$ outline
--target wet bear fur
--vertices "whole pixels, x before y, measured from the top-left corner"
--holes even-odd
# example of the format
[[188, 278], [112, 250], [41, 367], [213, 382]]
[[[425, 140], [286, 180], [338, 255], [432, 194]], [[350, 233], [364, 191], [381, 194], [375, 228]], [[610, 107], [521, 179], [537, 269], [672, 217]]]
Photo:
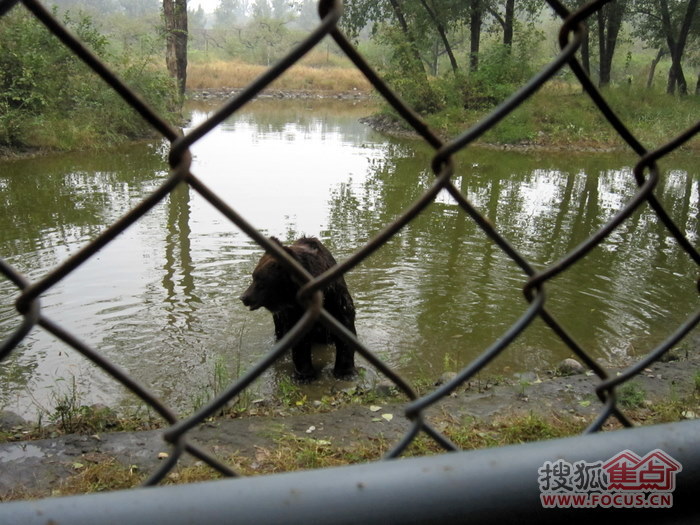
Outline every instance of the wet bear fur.
[[[264, 307], [272, 313], [277, 341], [287, 334], [303, 315], [304, 310], [295, 297], [301, 285], [298, 279], [269, 253], [265, 253], [258, 262], [252, 274], [253, 281], [240, 298], [244, 305], [253, 310]], [[310, 381], [317, 375], [312, 363], [311, 348], [313, 343], [335, 344], [336, 358], [333, 372], [336, 377], [346, 379], [354, 375], [354, 349], [320, 323], [316, 324], [292, 349], [292, 356], [296, 377], [303, 381]], [[270, 238], [278, 244], [313, 276], [318, 276], [337, 263], [330, 252], [318, 239], [311, 237], [304, 237], [285, 247], [277, 238]], [[327, 285], [323, 292], [323, 307], [351, 332], [355, 335], [355, 309], [353, 300], [342, 276]]]

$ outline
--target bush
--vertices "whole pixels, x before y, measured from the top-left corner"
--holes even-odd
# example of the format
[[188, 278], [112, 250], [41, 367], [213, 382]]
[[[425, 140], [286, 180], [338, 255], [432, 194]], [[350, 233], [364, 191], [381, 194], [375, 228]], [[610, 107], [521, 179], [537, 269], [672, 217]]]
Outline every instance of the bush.
[[[12, 147], [44, 147], [60, 149], [71, 149], [112, 143], [145, 136], [150, 133], [149, 127], [103, 82], [24, 9], [14, 9], [0, 19], [0, 105], [0, 144]], [[63, 23], [79, 37], [83, 43], [104, 60], [158, 111], [167, 116], [174, 106], [175, 93], [172, 81], [163, 73], [149, 66], [147, 58], [132, 54], [114, 55], [110, 53], [108, 40], [97, 30], [89, 17], [82, 15], [73, 18], [69, 12], [63, 16]]]
[[406, 40], [402, 33], [392, 28], [385, 28], [380, 34], [380, 41], [391, 46], [392, 52], [385, 69], [382, 73], [389, 86], [397, 92], [406, 103], [419, 113], [434, 113], [444, 107], [444, 102], [440, 98], [434, 87], [434, 82], [430, 82], [423, 68], [423, 64], [418, 62], [412, 50], [411, 44]]
[[515, 50], [502, 45], [495, 45], [480, 54], [478, 71], [470, 74], [464, 102], [466, 107], [488, 107], [493, 106], [501, 102], [520, 87], [534, 74], [528, 58]]
[[620, 405], [626, 408], [638, 408], [643, 406], [646, 398], [646, 393], [643, 388], [633, 381], [620, 386], [617, 390], [617, 397]]

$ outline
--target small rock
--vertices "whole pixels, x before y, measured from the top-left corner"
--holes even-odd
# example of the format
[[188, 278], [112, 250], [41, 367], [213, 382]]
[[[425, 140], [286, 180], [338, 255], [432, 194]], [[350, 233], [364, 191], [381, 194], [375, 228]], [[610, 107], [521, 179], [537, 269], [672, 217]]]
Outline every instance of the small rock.
[[659, 361], [663, 363], [677, 361], [681, 359], [681, 354], [679, 350], [673, 349], [666, 352], [660, 356]]
[[567, 376], [572, 375], [581, 374], [585, 372], [584, 366], [574, 359], [570, 358], [567, 358], [560, 363], [557, 367], [557, 373], [562, 376]]
[[437, 386], [445, 384], [451, 381], [457, 376], [456, 372], [447, 371], [442, 374], [438, 379], [435, 384]]
[[519, 381], [520, 384], [523, 384], [527, 383], [532, 384], [537, 382], [541, 382], [537, 373], [535, 372], [525, 372], [523, 373], [518, 373], [514, 374], [515, 378]]
[[118, 422], [119, 418], [115, 411], [106, 405], [99, 403], [97, 403], [89, 406], [90, 414], [94, 419], [96, 423], [99, 422], [105, 427], [115, 426]]
[[374, 385], [374, 390], [377, 395], [381, 397], [387, 397], [393, 395], [396, 389], [396, 385], [392, 382], [388, 380], [383, 380]]
[[13, 429], [27, 425], [27, 422], [21, 417], [13, 412], [12, 411], [0, 411], [0, 431], [12, 431]]

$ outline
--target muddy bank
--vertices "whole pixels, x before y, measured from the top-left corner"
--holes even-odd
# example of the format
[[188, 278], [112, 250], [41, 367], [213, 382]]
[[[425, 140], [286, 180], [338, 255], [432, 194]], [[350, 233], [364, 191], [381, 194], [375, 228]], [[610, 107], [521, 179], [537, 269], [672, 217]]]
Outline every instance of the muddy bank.
[[[577, 143], [556, 144], [549, 141], [546, 133], [540, 131], [535, 139], [516, 143], [493, 143], [476, 140], [473, 145], [483, 148], [521, 152], [535, 151], [544, 152], [604, 153], [619, 151], [625, 151], [625, 146], [619, 146], [587, 145], [584, 140]], [[361, 122], [376, 131], [394, 137], [404, 138], [421, 139], [420, 135], [401, 119], [392, 115], [384, 114], [377, 114], [359, 119]], [[439, 138], [445, 142], [449, 142], [452, 138], [440, 133], [433, 129], [432, 131], [437, 134]]]
[[0, 146], [0, 161], [8, 161], [33, 158], [43, 156], [51, 153], [53, 151], [43, 148], [23, 147], [25, 146], [18, 147]]
[[[299, 100], [321, 99], [354, 100], [365, 100], [370, 98], [370, 94], [356, 89], [352, 91], [342, 92], [328, 91], [294, 90], [266, 89], [255, 96], [258, 99], [276, 99]], [[202, 89], [188, 90], [187, 97], [193, 100], [210, 100], [231, 98], [243, 92], [245, 88], [219, 88], [217, 89]]]
[[[395, 444], [410, 426], [403, 413], [406, 403], [396, 396], [379, 397], [376, 392], [366, 404], [359, 395], [352, 403], [330, 410], [288, 407], [266, 412], [273, 415], [218, 419], [202, 423], [188, 434], [190, 441], [223, 458], [233, 454], [254, 458], [259, 451], [273, 449], [280, 435], [323, 440], [338, 448], [358, 446], [370, 440], [382, 439]], [[145, 473], [152, 473], [170, 447], [162, 438], [162, 430], [127, 432], [88, 435], [68, 435], [48, 440], [22, 441], [0, 444], [0, 498], [6, 498], [19, 489], [46, 495], [86, 465], [114, 461]], [[427, 411], [428, 419], [439, 429], [469, 418], [490, 421], [531, 413], [547, 417], [589, 420], [600, 410], [601, 404], [593, 390], [600, 380], [590, 374], [581, 373], [569, 376], [544, 376], [527, 374], [515, 379], [475, 379]], [[645, 398], [637, 412], [644, 413], [644, 406], [676, 399], [689, 399], [692, 406], [683, 414], [686, 419], [698, 418], [700, 411], [696, 382], [700, 372], [700, 354], [695, 345], [691, 350], [684, 350], [677, 360], [654, 364], [633, 380]], [[18, 435], [22, 432], [22, 420], [9, 420]], [[192, 465], [195, 460], [186, 456], [182, 465]]]

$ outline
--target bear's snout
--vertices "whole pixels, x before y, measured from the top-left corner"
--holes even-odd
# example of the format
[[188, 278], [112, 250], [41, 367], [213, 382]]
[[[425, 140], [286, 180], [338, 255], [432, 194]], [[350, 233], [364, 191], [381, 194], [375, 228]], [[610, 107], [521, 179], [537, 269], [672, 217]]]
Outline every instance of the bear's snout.
[[252, 311], [260, 308], [260, 305], [255, 302], [252, 297], [252, 292], [248, 288], [240, 297], [241, 302]]

